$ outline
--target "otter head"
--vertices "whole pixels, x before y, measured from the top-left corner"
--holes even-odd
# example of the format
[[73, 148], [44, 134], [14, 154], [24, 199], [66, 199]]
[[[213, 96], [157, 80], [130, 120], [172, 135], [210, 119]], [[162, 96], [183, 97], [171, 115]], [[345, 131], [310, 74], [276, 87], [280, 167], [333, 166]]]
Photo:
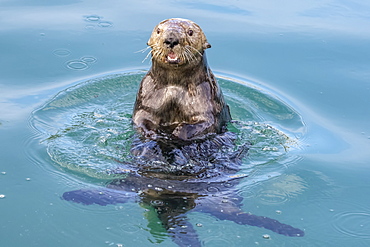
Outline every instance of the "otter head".
[[207, 41], [203, 32], [197, 24], [189, 20], [177, 18], [172, 19], [168, 19], [161, 22], [155, 27], [147, 44], [152, 48], [151, 55], [152, 53], [152, 60], [163, 65], [174, 66], [197, 64], [201, 61], [205, 49], [212, 47]]

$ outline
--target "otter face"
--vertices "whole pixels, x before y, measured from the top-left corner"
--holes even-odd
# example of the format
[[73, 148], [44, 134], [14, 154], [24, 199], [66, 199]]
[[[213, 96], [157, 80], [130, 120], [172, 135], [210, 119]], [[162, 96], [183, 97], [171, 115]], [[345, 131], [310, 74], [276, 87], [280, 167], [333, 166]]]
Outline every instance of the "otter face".
[[193, 22], [185, 19], [174, 18], [172, 19], [164, 20], [155, 27], [147, 44], [152, 48], [151, 54], [153, 60], [159, 63], [171, 65], [196, 64], [196, 62], [200, 61], [203, 55], [205, 49], [212, 47], [207, 41], [203, 32], [199, 26]]

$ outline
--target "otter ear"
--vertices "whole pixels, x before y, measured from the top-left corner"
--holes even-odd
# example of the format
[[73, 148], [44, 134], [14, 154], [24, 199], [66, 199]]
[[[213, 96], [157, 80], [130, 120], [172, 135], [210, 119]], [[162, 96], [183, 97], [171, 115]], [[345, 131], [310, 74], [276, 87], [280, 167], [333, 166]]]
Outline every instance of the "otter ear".
[[203, 49], [211, 48], [211, 44], [207, 42], [206, 41], [203, 45]]

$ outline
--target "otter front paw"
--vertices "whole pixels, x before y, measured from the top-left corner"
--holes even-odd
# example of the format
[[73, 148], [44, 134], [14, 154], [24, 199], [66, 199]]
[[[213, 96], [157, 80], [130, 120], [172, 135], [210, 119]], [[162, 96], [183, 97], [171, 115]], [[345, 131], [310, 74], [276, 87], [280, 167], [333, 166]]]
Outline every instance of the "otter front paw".
[[151, 130], [146, 130], [144, 131], [143, 132], [143, 136], [147, 139], [156, 140], [158, 137], [157, 133], [155, 131]]

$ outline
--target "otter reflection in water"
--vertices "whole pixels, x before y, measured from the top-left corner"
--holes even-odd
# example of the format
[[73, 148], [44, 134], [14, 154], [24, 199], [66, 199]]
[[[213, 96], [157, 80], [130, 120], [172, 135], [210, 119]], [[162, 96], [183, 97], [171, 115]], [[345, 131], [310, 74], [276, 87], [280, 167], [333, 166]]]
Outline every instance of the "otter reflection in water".
[[187, 213], [194, 211], [210, 214], [221, 220], [229, 220], [238, 224], [261, 227], [286, 236], [304, 236], [304, 231], [267, 217], [252, 215], [241, 210], [242, 200], [235, 187], [245, 175], [238, 174], [241, 159], [245, 156], [249, 148], [248, 142], [238, 148], [234, 144], [236, 135], [226, 130], [226, 124], [231, 121], [229, 109], [225, 102], [221, 91], [205, 59], [205, 49], [211, 47], [199, 26], [191, 21], [183, 19], [168, 19], [155, 26], [148, 43], [151, 48], [152, 66], [142, 81], [136, 99], [133, 116], [133, 122], [139, 137], [133, 142], [132, 153], [136, 158], [123, 178], [112, 181], [107, 187], [96, 190], [79, 190], [63, 193], [63, 199], [88, 205], [93, 204], [104, 205], [122, 203], [133, 201], [139, 202], [146, 207], [154, 208], [162, 224], [175, 243], [181, 246], [201, 246], [196, 231], [187, 220]]

